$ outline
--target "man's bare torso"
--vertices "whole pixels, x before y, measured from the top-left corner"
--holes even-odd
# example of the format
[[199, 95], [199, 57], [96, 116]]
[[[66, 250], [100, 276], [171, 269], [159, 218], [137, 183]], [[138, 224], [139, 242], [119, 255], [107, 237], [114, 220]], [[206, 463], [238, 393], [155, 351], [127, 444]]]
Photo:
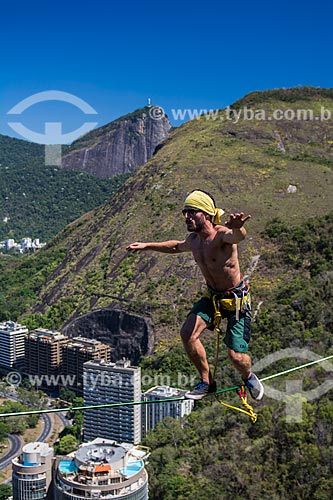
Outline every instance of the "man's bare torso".
[[241, 280], [241, 276], [238, 259], [237, 244], [230, 244], [223, 242], [224, 227], [220, 226], [216, 226], [212, 232], [203, 239], [197, 234], [193, 233], [187, 238], [187, 242], [190, 247], [194, 257], [206, 281], [208, 286], [217, 291], [223, 291], [237, 285]]

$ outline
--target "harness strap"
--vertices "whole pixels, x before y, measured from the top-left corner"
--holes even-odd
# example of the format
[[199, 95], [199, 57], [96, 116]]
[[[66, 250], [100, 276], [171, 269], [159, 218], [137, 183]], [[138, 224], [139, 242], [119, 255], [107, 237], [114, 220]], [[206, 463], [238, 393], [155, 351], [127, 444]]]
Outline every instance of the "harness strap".
[[213, 324], [214, 328], [217, 333], [221, 333], [220, 327], [221, 319], [222, 321], [222, 316], [218, 303], [218, 298], [216, 294], [215, 294], [211, 296], [214, 308], [214, 315]]
[[242, 405], [243, 405], [245, 409], [244, 409], [231, 405], [219, 400], [217, 396], [215, 396], [218, 403], [225, 407], [242, 413], [249, 416], [253, 424], [256, 423], [258, 416], [254, 411], [253, 407], [247, 402], [247, 396], [244, 387], [242, 386], [240, 391], [238, 393], [241, 399]]
[[235, 293], [237, 292], [232, 291], [233, 296], [234, 294], [236, 309], [236, 321], [240, 320], [239, 319], [239, 298], [237, 294]]
[[[220, 328], [220, 324], [222, 319], [222, 315], [220, 311], [219, 304], [219, 299], [217, 294], [213, 294], [211, 296], [214, 308], [214, 314], [213, 325], [216, 332], [216, 352], [214, 365], [213, 372], [213, 380], [215, 380], [218, 361], [219, 355], [219, 339], [222, 332]], [[240, 408], [223, 402], [219, 400], [217, 396], [215, 395], [216, 400], [223, 406], [230, 409], [241, 412], [249, 416], [253, 425], [257, 420], [257, 415], [254, 411], [253, 407], [247, 402], [247, 395], [244, 386], [241, 387], [238, 393], [240, 397], [242, 404], [245, 409]], [[235, 292], [236, 308], [236, 319], [239, 320], [239, 304], [240, 296], [239, 298]], [[242, 296], [241, 301], [245, 300], [248, 294], [242, 291]]]
[[252, 423], [255, 423], [257, 420], [257, 415], [254, 411], [253, 407], [247, 402], [247, 395], [245, 391], [245, 387], [243, 386], [241, 386], [240, 390], [238, 393], [241, 399], [242, 403], [242, 405], [246, 408], [247, 412], [246, 413], [250, 416]]

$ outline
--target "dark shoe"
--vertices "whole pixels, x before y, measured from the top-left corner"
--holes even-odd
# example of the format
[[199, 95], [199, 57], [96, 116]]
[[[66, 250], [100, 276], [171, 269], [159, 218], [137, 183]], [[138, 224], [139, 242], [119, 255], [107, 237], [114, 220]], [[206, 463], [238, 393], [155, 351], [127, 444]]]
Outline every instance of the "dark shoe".
[[192, 391], [189, 391], [185, 393], [185, 397], [189, 399], [199, 400], [211, 393], [216, 392], [216, 382], [212, 382], [211, 384], [207, 383], [208, 382], [200, 381], [195, 387]]
[[252, 398], [257, 401], [261, 400], [264, 394], [264, 388], [262, 384], [258, 378], [253, 372], [247, 380], [243, 379], [246, 386], [248, 388]]

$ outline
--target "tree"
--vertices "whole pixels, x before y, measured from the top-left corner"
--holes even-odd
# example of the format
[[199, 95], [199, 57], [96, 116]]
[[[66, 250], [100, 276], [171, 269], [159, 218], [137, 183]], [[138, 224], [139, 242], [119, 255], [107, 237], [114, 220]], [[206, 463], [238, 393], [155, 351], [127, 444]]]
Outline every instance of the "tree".
[[10, 485], [5, 484], [1, 484], [0, 487], [0, 500], [5, 500], [12, 496], [12, 489]]
[[77, 449], [79, 443], [75, 436], [69, 434], [60, 439], [58, 453], [62, 455], [66, 455]]
[[0, 441], [2, 442], [6, 436], [10, 431], [10, 427], [6, 423], [0, 422]]
[[72, 390], [71, 390], [66, 387], [62, 387], [61, 386], [59, 395], [61, 400], [66, 401], [71, 403], [76, 397], [76, 393]]

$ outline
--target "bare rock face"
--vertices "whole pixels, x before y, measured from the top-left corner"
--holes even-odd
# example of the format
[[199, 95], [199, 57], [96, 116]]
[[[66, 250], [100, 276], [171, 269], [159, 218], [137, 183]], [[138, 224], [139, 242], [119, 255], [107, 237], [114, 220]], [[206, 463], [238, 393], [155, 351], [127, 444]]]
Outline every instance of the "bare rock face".
[[111, 346], [111, 361], [114, 362], [123, 358], [129, 359], [135, 365], [137, 365], [141, 356], [152, 353], [154, 344], [154, 334], [151, 319], [121, 310], [104, 308], [86, 314], [74, 320], [62, 329], [62, 333], [70, 337], [82, 336], [86, 338], [95, 339]]
[[166, 115], [162, 115], [157, 120], [150, 116], [150, 107], [145, 107], [87, 134], [72, 144], [68, 153], [63, 156], [61, 168], [82, 170], [101, 178], [107, 178], [117, 175], [132, 172], [151, 158], [156, 148], [167, 136], [171, 128], [170, 122]]

